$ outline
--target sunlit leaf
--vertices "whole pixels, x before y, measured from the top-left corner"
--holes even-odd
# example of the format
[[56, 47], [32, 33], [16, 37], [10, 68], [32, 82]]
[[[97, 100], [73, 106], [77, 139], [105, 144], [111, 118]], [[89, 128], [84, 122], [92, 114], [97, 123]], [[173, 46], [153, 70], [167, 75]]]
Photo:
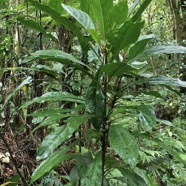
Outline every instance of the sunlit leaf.
[[66, 5], [64, 4], [62, 4], [62, 7], [72, 16], [80, 23], [86, 28], [88, 28], [95, 29], [94, 25], [89, 15], [86, 13], [82, 11]]

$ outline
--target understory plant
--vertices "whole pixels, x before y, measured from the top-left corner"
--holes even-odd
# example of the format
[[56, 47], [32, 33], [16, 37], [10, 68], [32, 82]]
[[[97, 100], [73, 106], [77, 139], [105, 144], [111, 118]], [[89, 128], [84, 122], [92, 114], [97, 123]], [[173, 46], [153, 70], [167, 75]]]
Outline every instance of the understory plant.
[[[73, 79], [69, 83], [70, 91], [60, 91], [58, 87], [48, 88], [42, 96], [34, 98], [24, 103], [21, 108], [25, 109], [32, 104], [47, 102], [47, 107], [34, 111], [31, 115], [36, 126], [33, 132], [44, 127], [50, 131], [39, 146], [37, 154], [37, 160], [42, 162], [33, 173], [30, 180], [30, 184], [44, 177], [62, 163], [69, 162], [70, 170], [64, 177], [66, 181], [65, 185], [99, 186], [116, 185], [127, 185], [131, 186], [158, 185], [168, 180], [171, 184], [182, 185], [185, 181], [183, 177], [176, 179], [179, 172], [168, 172], [174, 168], [167, 167], [169, 161], [173, 165], [179, 166], [182, 175], [186, 164], [185, 148], [179, 138], [173, 139], [168, 132], [157, 132], [160, 127], [167, 128], [174, 127], [171, 123], [157, 119], [151, 101], [143, 99], [148, 95], [159, 99], [163, 99], [162, 95], [152, 87], [158, 86], [174, 91], [179, 95], [179, 87], [186, 87], [186, 83], [178, 79], [163, 76], [154, 76], [149, 72], [150, 66], [147, 60], [149, 56], [176, 53], [186, 53], [186, 48], [181, 46], [154, 46], [149, 47], [148, 43], [156, 37], [152, 35], [140, 35], [144, 22], [141, 17], [143, 12], [152, 0], [144, 0], [140, 7], [136, 2], [129, 8], [127, 0], [116, 2], [112, 0], [82, 0], [78, 9], [73, 7], [62, 4], [63, 16], [49, 6], [32, 0], [28, 0], [31, 5], [49, 15], [57, 22], [73, 33], [72, 41], [75, 46], [72, 53], [67, 53], [63, 51], [54, 49], [37, 51], [24, 58], [21, 64], [28, 65], [42, 60], [43, 65], [33, 67], [48, 74], [56, 80], [55, 74], [57, 71], [50, 67], [55, 64], [62, 68], [68, 67], [72, 72]], [[19, 22], [31, 27], [29, 20], [20, 17]], [[138, 88], [142, 86], [142, 90], [138, 96]], [[173, 142], [181, 144], [179, 149]], [[138, 101], [133, 101], [138, 97]]]

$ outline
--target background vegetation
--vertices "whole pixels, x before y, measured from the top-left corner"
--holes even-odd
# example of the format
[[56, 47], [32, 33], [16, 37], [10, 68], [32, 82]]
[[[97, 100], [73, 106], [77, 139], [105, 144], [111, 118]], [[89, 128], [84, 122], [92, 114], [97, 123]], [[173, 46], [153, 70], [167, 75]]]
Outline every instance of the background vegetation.
[[185, 97], [186, 89], [186, 20], [186, 4], [181, 0], [154, 1], [150, 0], [122, 0], [118, 1], [108, 0], [21, 0], [11, 1], [0, 0], [0, 11], [0, 42], [0, 80], [0, 181], [0, 185], [47, 185], [96, 186], [119, 185], [138, 186], [142, 185], [155, 186], [183, 186], [186, 182], [186, 154], [186, 133], [185, 129], [186, 121], [186, 101]]

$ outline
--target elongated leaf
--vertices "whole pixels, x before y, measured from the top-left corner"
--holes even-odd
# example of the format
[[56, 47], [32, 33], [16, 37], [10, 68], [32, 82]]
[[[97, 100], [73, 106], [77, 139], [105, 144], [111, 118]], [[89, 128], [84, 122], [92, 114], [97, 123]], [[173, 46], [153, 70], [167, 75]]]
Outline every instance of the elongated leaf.
[[129, 15], [130, 17], [131, 13], [133, 13], [140, 0], [135, 0], [133, 4], [131, 6], [129, 10]]
[[121, 1], [115, 5], [110, 12], [109, 17], [109, 22], [110, 26], [112, 29], [117, 28], [126, 21], [128, 14], [128, 6], [127, 1]]
[[144, 0], [144, 1], [140, 6], [140, 7], [136, 13], [132, 18], [133, 23], [134, 22], [138, 20], [141, 16], [143, 12], [151, 2], [153, 0]]
[[3, 107], [3, 109], [6, 105], [10, 100], [16, 93], [17, 91], [21, 90], [21, 88], [25, 85], [27, 85], [31, 83], [32, 81], [32, 77], [29, 76], [29, 77], [24, 80], [20, 85], [15, 88], [17, 89], [14, 89], [14, 90], [6, 99], [4, 103]]
[[46, 101], [66, 101], [80, 103], [84, 103], [84, 100], [79, 97], [69, 93], [65, 92], [48, 92], [39, 97], [37, 97], [30, 101], [24, 104], [22, 107], [26, 107], [34, 103], [42, 103]]
[[122, 50], [125, 48], [126, 50], [129, 46], [137, 41], [140, 34], [142, 28], [144, 24], [144, 22], [140, 22], [134, 23], [130, 21], [126, 21], [124, 25], [115, 33], [112, 33], [115, 35], [112, 35], [108, 38], [113, 46], [113, 55], [116, 56], [120, 53], [118, 52]]
[[87, 171], [85, 175], [82, 179], [81, 184], [83, 186], [97, 186], [101, 185], [101, 164], [102, 166], [101, 161], [101, 152], [98, 152], [95, 157], [91, 164], [89, 166]]
[[109, 134], [109, 141], [111, 145], [111, 146], [120, 157], [127, 163], [132, 167], [134, 168], [136, 165], [138, 161], [139, 154], [138, 150], [138, 146], [134, 137], [124, 128], [120, 125], [114, 125], [110, 127]]
[[158, 186], [158, 185], [155, 180], [155, 179], [150, 176], [150, 175], [146, 173], [148, 172], [144, 170], [137, 167], [135, 167], [134, 170], [134, 172], [144, 180], [147, 186]]
[[87, 29], [88, 28], [95, 29], [94, 25], [89, 15], [86, 13], [82, 11], [66, 5], [62, 4], [62, 7], [72, 16]]
[[26, 63], [41, 59], [44, 59], [46, 61], [54, 61], [74, 67], [83, 72], [91, 77], [94, 77], [87, 71], [89, 70], [84, 70], [86, 69], [81, 66], [86, 66], [86, 68], [88, 68], [85, 64], [75, 58], [70, 54], [63, 52], [59, 50], [41, 50], [31, 54], [31, 56], [26, 57], [23, 61], [23, 63]]
[[186, 47], [180, 46], [156, 46], [154, 47], [153, 47], [149, 49], [144, 50], [143, 52], [136, 56], [133, 60], [137, 60], [145, 57], [155, 55], [166, 54], [170, 54], [183, 53], [181, 54], [186, 53]]
[[186, 82], [184, 81], [179, 80], [181, 79], [167, 77], [163, 76], [153, 76], [155, 77], [151, 77], [147, 79], [147, 82], [152, 83], [150, 84], [164, 85], [178, 87], [186, 87]]
[[37, 159], [40, 160], [47, 158], [54, 150], [66, 140], [70, 138], [71, 136], [78, 128], [82, 123], [87, 121], [90, 117], [89, 115], [76, 115], [78, 116], [71, 117], [66, 120], [66, 121], [68, 124], [57, 128], [56, 130], [47, 136], [46, 137], [43, 141], [40, 147], [39, 148], [38, 152]]
[[78, 156], [76, 156], [76, 162], [80, 177], [83, 177], [87, 171], [90, 164], [91, 164], [93, 160], [92, 153], [90, 152], [86, 152], [88, 153], [81, 154]]
[[92, 119], [92, 123], [95, 128], [95, 129], [99, 130], [101, 126], [101, 123], [105, 116], [105, 107], [104, 96], [102, 90], [102, 88], [100, 84], [101, 74], [99, 69], [96, 76], [96, 80], [95, 78], [90, 85], [89, 90], [88, 88], [85, 101], [86, 109], [87, 111], [95, 115], [94, 116]]
[[106, 36], [105, 36], [108, 31], [110, 28], [108, 26], [109, 13], [113, 6], [113, 1], [111, 0], [88, 0], [88, 2], [91, 6], [90, 7], [91, 10], [90, 10], [93, 14], [94, 18], [96, 22], [95, 26], [96, 25], [98, 25], [98, 29], [102, 36], [102, 38], [105, 42], [106, 38]]
[[154, 76], [147, 78], [136, 81], [135, 84], [139, 84], [148, 83], [156, 85], [161, 85], [174, 92], [180, 96], [180, 93], [176, 90], [175, 90], [171, 87], [186, 87], [186, 81], [181, 81], [180, 79], [167, 77], [165, 76]]
[[40, 10], [41, 10], [46, 13], [50, 15], [53, 19], [54, 20], [58, 22], [60, 24], [61, 24], [67, 29], [73, 32], [78, 37], [82, 44], [83, 42], [85, 46], [86, 45], [89, 49], [91, 47], [90, 45], [84, 37], [83, 35], [75, 24], [69, 21], [66, 17], [62, 17], [58, 12], [46, 5], [38, 3], [38, 2], [33, 0], [29, 0], [27, 1], [31, 3], [31, 5], [32, 5]]
[[61, 6], [61, 3], [64, 1], [62, 0], [50, 0], [48, 4], [49, 7], [54, 10], [60, 14], [62, 14], [63, 10]]
[[19, 17], [18, 20], [19, 21], [24, 25], [34, 30], [36, 30], [48, 36], [52, 39], [54, 39], [56, 38], [51, 35], [52, 34], [47, 33], [43, 26], [42, 26], [38, 23], [33, 20], [27, 20], [21, 17]]
[[127, 169], [123, 167], [119, 167], [118, 170], [122, 173], [124, 182], [125, 182], [127, 186], [147, 186], [147, 185], [143, 179], [141, 177], [130, 170]]
[[135, 45], [131, 47], [129, 51], [128, 61], [129, 60], [130, 60], [134, 58], [141, 53], [142, 53], [142, 50], [143, 52], [148, 42], [154, 38], [155, 38], [155, 36], [151, 34], [151, 35], [144, 36], [134, 44]]
[[69, 147], [65, 147], [64, 145], [64, 147], [54, 153], [48, 158], [39, 165], [33, 173], [31, 177], [31, 183], [32, 183], [37, 180], [43, 176], [47, 173], [48, 173], [54, 168], [64, 161], [67, 160], [71, 159], [71, 156], [68, 154], [67, 153], [69, 149]]
[[138, 70], [137, 72], [137, 69], [134, 68], [125, 63], [119, 62], [115, 63], [106, 64], [106, 65], [102, 67], [102, 70], [104, 73], [105, 71], [109, 78], [110, 78], [114, 76], [120, 76], [125, 74], [129, 75], [133, 75], [137, 74]]
[[153, 129], [152, 128], [156, 123], [156, 118], [155, 113], [153, 107], [146, 105], [139, 105], [141, 106], [137, 106], [136, 108], [139, 112], [139, 118], [141, 122], [145, 129], [149, 130]]

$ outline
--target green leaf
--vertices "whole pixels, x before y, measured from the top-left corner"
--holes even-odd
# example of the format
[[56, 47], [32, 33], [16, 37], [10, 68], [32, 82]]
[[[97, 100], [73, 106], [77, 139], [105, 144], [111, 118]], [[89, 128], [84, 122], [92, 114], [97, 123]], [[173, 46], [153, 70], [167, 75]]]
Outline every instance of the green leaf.
[[180, 46], [156, 46], [154, 47], [153, 47], [149, 49], [147, 49], [145, 50], [134, 58], [132, 59], [135, 60], [141, 59], [148, 56], [156, 55], [165, 54], [169, 54], [182, 53], [182, 54], [186, 53], [186, 47]]
[[109, 17], [109, 22], [110, 26], [112, 29], [116, 28], [125, 22], [127, 18], [128, 14], [128, 6], [127, 1], [121, 1], [119, 2], [114, 6], [110, 12]]
[[179, 94], [179, 92], [176, 92], [176, 90], [174, 90], [170, 87], [186, 87], [186, 81], [181, 81], [180, 79], [167, 77], [165, 76], [154, 76], [147, 78], [136, 81], [135, 84], [139, 84], [148, 83], [156, 85], [162, 85], [169, 89], [173, 91], [175, 91], [175, 93]]
[[90, 163], [91, 164], [93, 160], [92, 153], [90, 152], [86, 152], [88, 153], [78, 155], [77, 157], [76, 155], [76, 162], [78, 169], [80, 177], [83, 177], [87, 171], [89, 167]]
[[94, 25], [89, 15], [86, 13], [82, 11], [66, 5], [62, 4], [62, 7], [73, 17], [87, 29], [88, 28], [95, 29]]
[[101, 166], [102, 166], [101, 159], [101, 152], [98, 152], [95, 156], [94, 160], [92, 162], [89, 166], [87, 171], [83, 178], [82, 177], [81, 184], [83, 186], [97, 186], [101, 185], [101, 169], [102, 171]]
[[128, 60], [131, 60], [144, 51], [145, 48], [148, 42], [154, 38], [156, 37], [153, 35], [147, 35], [142, 37], [130, 48], [128, 58]]
[[138, 162], [139, 153], [138, 148], [138, 146], [134, 137], [124, 128], [120, 125], [114, 125], [110, 127], [109, 134], [109, 141], [111, 146], [120, 157], [133, 168], [135, 167]]
[[130, 170], [123, 167], [119, 167], [118, 170], [122, 173], [123, 177], [122, 179], [123, 179], [127, 186], [147, 186], [147, 185], [143, 179], [141, 177]]
[[129, 75], [133, 75], [137, 74], [137, 70], [134, 68], [125, 63], [121, 62], [116, 62], [118, 63], [113, 63], [107, 64], [100, 69], [104, 72], [106, 72], [107, 76], [108, 74], [109, 79], [114, 76], [120, 76], [125, 74]]
[[36, 52], [31, 54], [31, 56], [26, 57], [23, 61], [22, 63], [26, 63], [31, 62], [33, 61], [42, 59], [46, 61], [54, 61], [74, 67], [79, 70], [83, 72], [91, 77], [93, 77], [92, 74], [89, 73], [87, 69], [86, 71], [82, 66], [86, 66], [86, 69], [88, 68], [85, 64], [78, 60], [70, 54], [63, 52], [59, 50], [39, 50], [41, 51], [36, 51]]
[[3, 109], [10, 100], [16, 93], [17, 91], [21, 90], [21, 88], [25, 85], [27, 85], [31, 83], [32, 81], [32, 77], [28, 76], [30, 77], [28, 77], [18, 86], [17, 86], [11, 94], [9, 94], [5, 100], [3, 107]]
[[53, 132], [46, 136], [41, 145], [39, 148], [37, 156], [37, 160], [41, 160], [46, 158], [61, 144], [66, 140], [70, 138], [72, 135], [78, 128], [82, 123], [87, 121], [90, 117], [89, 115], [79, 115], [71, 117], [70, 117], [66, 120], [67, 124], [68, 125], [66, 125], [59, 127]]
[[82, 44], [83, 42], [84, 44], [85, 45], [89, 48], [91, 47], [90, 45], [84, 37], [83, 35], [77, 26], [67, 18], [66, 17], [62, 17], [58, 12], [52, 9], [48, 6], [43, 4], [41, 4], [36, 1], [32, 0], [28, 0], [31, 4], [32, 5], [40, 10], [41, 10], [46, 13], [50, 15], [51, 16], [53, 20], [57, 21], [58, 23], [62, 25], [67, 29], [73, 32], [78, 37]]
[[110, 28], [109, 27], [108, 25], [109, 13], [113, 6], [113, 0], [88, 0], [88, 2], [91, 6], [90, 7], [91, 10], [90, 10], [92, 13], [96, 22], [95, 25], [98, 25], [98, 29], [101, 35], [103, 40], [105, 41], [106, 39], [106, 32], [108, 32]]
[[130, 17], [131, 13], [133, 13], [140, 0], [135, 0], [133, 4], [131, 6], [129, 10], [129, 13], [128, 13]]
[[132, 20], [131, 18], [132, 22], [134, 22], [138, 20], [141, 16], [143, 12], [151, 2], [153, 0], [144, 0], [142, 4], [141, 4], [139, 9], [138, 9], [136, 13], [132, 18]]
[[96, 75], [96, 79], [92, 80], [92, 83], [90, 85], [88, 90], [87, 91], [86, 97], [85, 101], [86, 109], [89, 113], [93, 114], [94, 116], [92, 119], [92, 123], [95, 128], [95, 129], [99, 130], [101, 127], [102, 120], [104, 119], [105, 115], [105, 102], [104, 95], [102, 91], [102, 88], [100, 83], [101, 77], [100, 79], [101, 75], [100, 71], [99, 69]]
[[148, 172], [137, 167], [135, 167], [134, 170], [134, 172], [144, 180], [147, 186], [158, 186], [158, 184], [156, 183], [155, 179], [149, 176], [150, 175], [146, 173]]
[[147, 92], [142, 92], [146, 95], [155, 96], [153, 97], [164, 99], [164, 97], [157, 91], [145, 91]]
[[152, 128], [156, 123], [156, 118], [155, 113], [153, 107], [152, 107], [148, 105], [139, 105], [141, 106], [136, 106], [135, 109], [137, 109], [139, 112], [139, 118], [141, 122], [145, 129], [149, 130], [153, 129]]
[[22, 107], [26, 107], [34, 103], [44, 103], [46, 101], [65, 101], [79, 103], [84, 103], [84, 100], [79, 97], [69, 93], [65, 92], [48, 92], [39, 97], [37, 97], [32, 100], [28, 102], [23, 105], [22, 106]]
[[46, 32], [45, 28], [38, 23], [33, 20], [28, 20], [21, 17], [19, 17], [18, 20], [20, 22], [24, 25], [28, 27], [34, 29], [32, 30], [36, 30], [42, 33], [43, 34], [47, 35], [48, 36], [52, 39], [55, 39], [55, 37], [54, 37], [50, 34]]
[[54, 10], [60, 14], [62, 14], [63, 10], [61, 6], [61, 3], [64, 1], [62, 0], [50, 0], [48, 4], [50, 8]]
[[164, 149], [176, 159], [180, 162], [184, 164], [186, 167], [186, 161], [183, 157], [181, 153], [179, 153], [175, 150], [172, 148], [172, 145], [171, 147], [163, 142], [162, 140], [155, 138], [151, 138], [151, 140], [158, 144], [158, 145]]
[[43, 176], [47, 173], [48, 173], [54, 168], [64, 161], [67, 160], [71, 159], [72, 156], [66, 153], [69, 151], [69, 147], [63, 146], [62, 148], [55, 152], [39, 165], [33, 173], [31, 177], [31, 184], [35, 181], [42, 177]]
[[129, 46], [137, 41], [140, 34], [142, 28], [144, 24], [144, 22], [140, 22], [134, 23], [130, 21], [126, 21], [123, 26], [120, 27], [119, 30], [114, 33], [108, 38], [110, 41], [111, 45], [113, 45], [113, 55], [116, 56], [118, 55], [121, 50], [125, 49], [127, 50]]
[[181, 81], [180, 79], [167, 77], [163, 76], [153, 76], [155, 77], [151, 77], [147, 79], [148, 82], [152, 84], [163, 85], [178, 87], [186, 87], [186, 81]]

